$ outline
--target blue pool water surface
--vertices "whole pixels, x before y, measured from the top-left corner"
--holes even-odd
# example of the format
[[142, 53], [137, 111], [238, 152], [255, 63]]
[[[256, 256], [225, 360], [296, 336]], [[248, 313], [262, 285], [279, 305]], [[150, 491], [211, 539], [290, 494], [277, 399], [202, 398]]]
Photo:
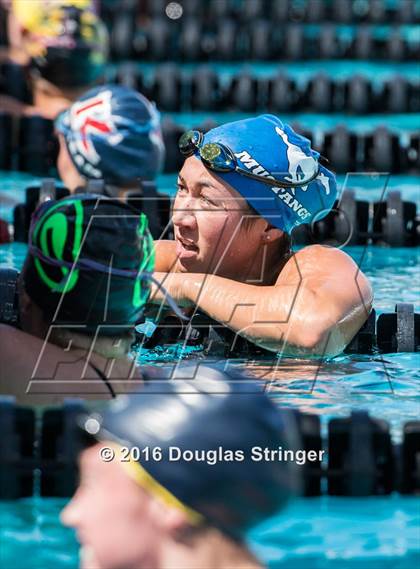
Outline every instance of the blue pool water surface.
[[[413, 569], [418, 566], [418, 557], [420, 512], [418, 502], [413, 498], [399, 497], [351, 499], [326, 497], [296, 500], [278, 515], [257, 528], [249, 535], [249, 543], [254, 552], [266, 560], [270, 569]], [[32, 498], [13, 503], [0, 502], [0, 562], [2, 569], [76, 569], [78, 561], [78, 546], [72, 531], [62, 527], [59, 523], [59, 513], [66, 502], [60, 499], [45, 499]]]

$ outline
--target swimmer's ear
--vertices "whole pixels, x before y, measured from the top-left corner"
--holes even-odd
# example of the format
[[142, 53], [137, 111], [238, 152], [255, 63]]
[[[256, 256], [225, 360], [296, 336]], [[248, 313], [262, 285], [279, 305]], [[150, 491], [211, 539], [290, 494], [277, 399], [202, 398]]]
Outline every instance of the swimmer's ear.
[[24, 331], [39, 337], [45, 337], [46, 332], [48, 329], [49, 324], [43, 312], [35, 302], [30, 297], [22, 287], [19, 291], [19, 311], [21, 327]]
[[20, 324], [23, 330], [30, 333], [33, 331], [33, 324], [34, 316], [32, 312], [35, 305], [32, 300], [26, 292], [23, 287], [20, 287], [19, 292], [19, 312]]
[[281, 230], [271, 225], [267, 225], [265, 229], [262, 233], [261, 237], [264, 244], [269, 244], [273, 242], [275, 242], [279, 240], [284, 236], [284, 232]]
[[183, 534], [185, 529], [189, 526], [188, 520], [186, 514], [181, 510], [167, 506], [158, 500], [153, 500], [150, 506], [150, 513], [165, 532], [169, 533], [174, 539]]
[[22, 287], [19, 292], [19, 308], [21, 315], [27, 315], [31, 310], [34, 303], [33, 302], [26, 292]]

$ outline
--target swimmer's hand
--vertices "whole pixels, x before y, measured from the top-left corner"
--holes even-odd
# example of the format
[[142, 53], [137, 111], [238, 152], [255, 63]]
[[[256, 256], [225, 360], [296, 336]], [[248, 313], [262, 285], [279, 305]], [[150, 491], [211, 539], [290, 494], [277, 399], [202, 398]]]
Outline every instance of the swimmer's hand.
[[[164, 304], [148, 304], [144, 311], [144, 318], [151, 320], [156, 324], [163, 322], [168, 318], [174, 317], [178, 317], [174, 311], [168, 306]], [[182, 308], [182, 312], [185, 316], [190, 317], [194, 312], [194, 308]]]
[[69, 107], [69, 101], [62, 99], [52, 100], [46, 105], [38, 106], [28, 105], [12, 97], [5, 95], [0, 95], [0, 110], [16, 117], [31, 116], [41, 116], [49, 120], [54, 120], [60, 112]]
[[168, 304], [166, 295], [169, 294], [181, 308], [185, 309], [194, 308], [195, 304], [188, 298], [184, 288], [186, 280], [189, 276], [182, 273], [173, 273], [155, 272], [153, 275], [155, 279], [159, 281], [165, 290], [167, 294], [166, 294], [161, 288], [160, 290], [156, 284], [152, 283], [149, 302], [156, 305], [163, 304]]
[[35, 108], [20, 101], [14, 98], [7, 95], [0, 95], [0, 110], [9, 114], [16, 117], [28, 116], [29, 115], [37, 114]]

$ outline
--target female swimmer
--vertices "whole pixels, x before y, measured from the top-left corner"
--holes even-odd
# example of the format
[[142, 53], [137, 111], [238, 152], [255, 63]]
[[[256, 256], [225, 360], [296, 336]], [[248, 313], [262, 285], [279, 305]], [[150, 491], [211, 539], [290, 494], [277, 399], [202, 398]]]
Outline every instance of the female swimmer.
[[[320, 155], [310, 147], [310, 142], [271, 114], [225, 124], [204, 134], [190, 130], [180, 139], [180, 150], [187, 157], [178, 177], [178, 187], [173, 209], [174, 241], [156, 241], [156, 275], [178, 303], [192, 310], [196, 308], [259, 347], [289, 355], [336, 355], [344, 349], [366, 320], [372, 306], [372, 289], [367, 279], [350, 257], [340, 249], [316, 244], [295, 251], [291, 250], [292, 230], [302, 224], [308, 224], [327, 215], [338, 196], [335, 175], [320, 163]], [[154, 304], [165, 302], [165, 295], [155, 290], [151, 300]]]

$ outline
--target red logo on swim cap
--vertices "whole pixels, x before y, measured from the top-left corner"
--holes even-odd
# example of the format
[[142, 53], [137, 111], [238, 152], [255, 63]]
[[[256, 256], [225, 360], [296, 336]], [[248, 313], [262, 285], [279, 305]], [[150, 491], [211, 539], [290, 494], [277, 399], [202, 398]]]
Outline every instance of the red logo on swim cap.
[[[78, 153], [85, 157], [86, 160], [92, 164], [99, 164], [100, 158], [92, 141], [92, 135], [110, 135], [117, 132], [112, 118], [111, 101], [112, 95], [111, 91], [106, 91], [94, 97], [74, 104], [71, 109], [70, 116], [70, 126], [73, 133], [78, 133], [81, 135], [76, 137], [74, 141]], [[116, 140], [111, 137], [107, 142], [117, 144], [119, 140]]]

